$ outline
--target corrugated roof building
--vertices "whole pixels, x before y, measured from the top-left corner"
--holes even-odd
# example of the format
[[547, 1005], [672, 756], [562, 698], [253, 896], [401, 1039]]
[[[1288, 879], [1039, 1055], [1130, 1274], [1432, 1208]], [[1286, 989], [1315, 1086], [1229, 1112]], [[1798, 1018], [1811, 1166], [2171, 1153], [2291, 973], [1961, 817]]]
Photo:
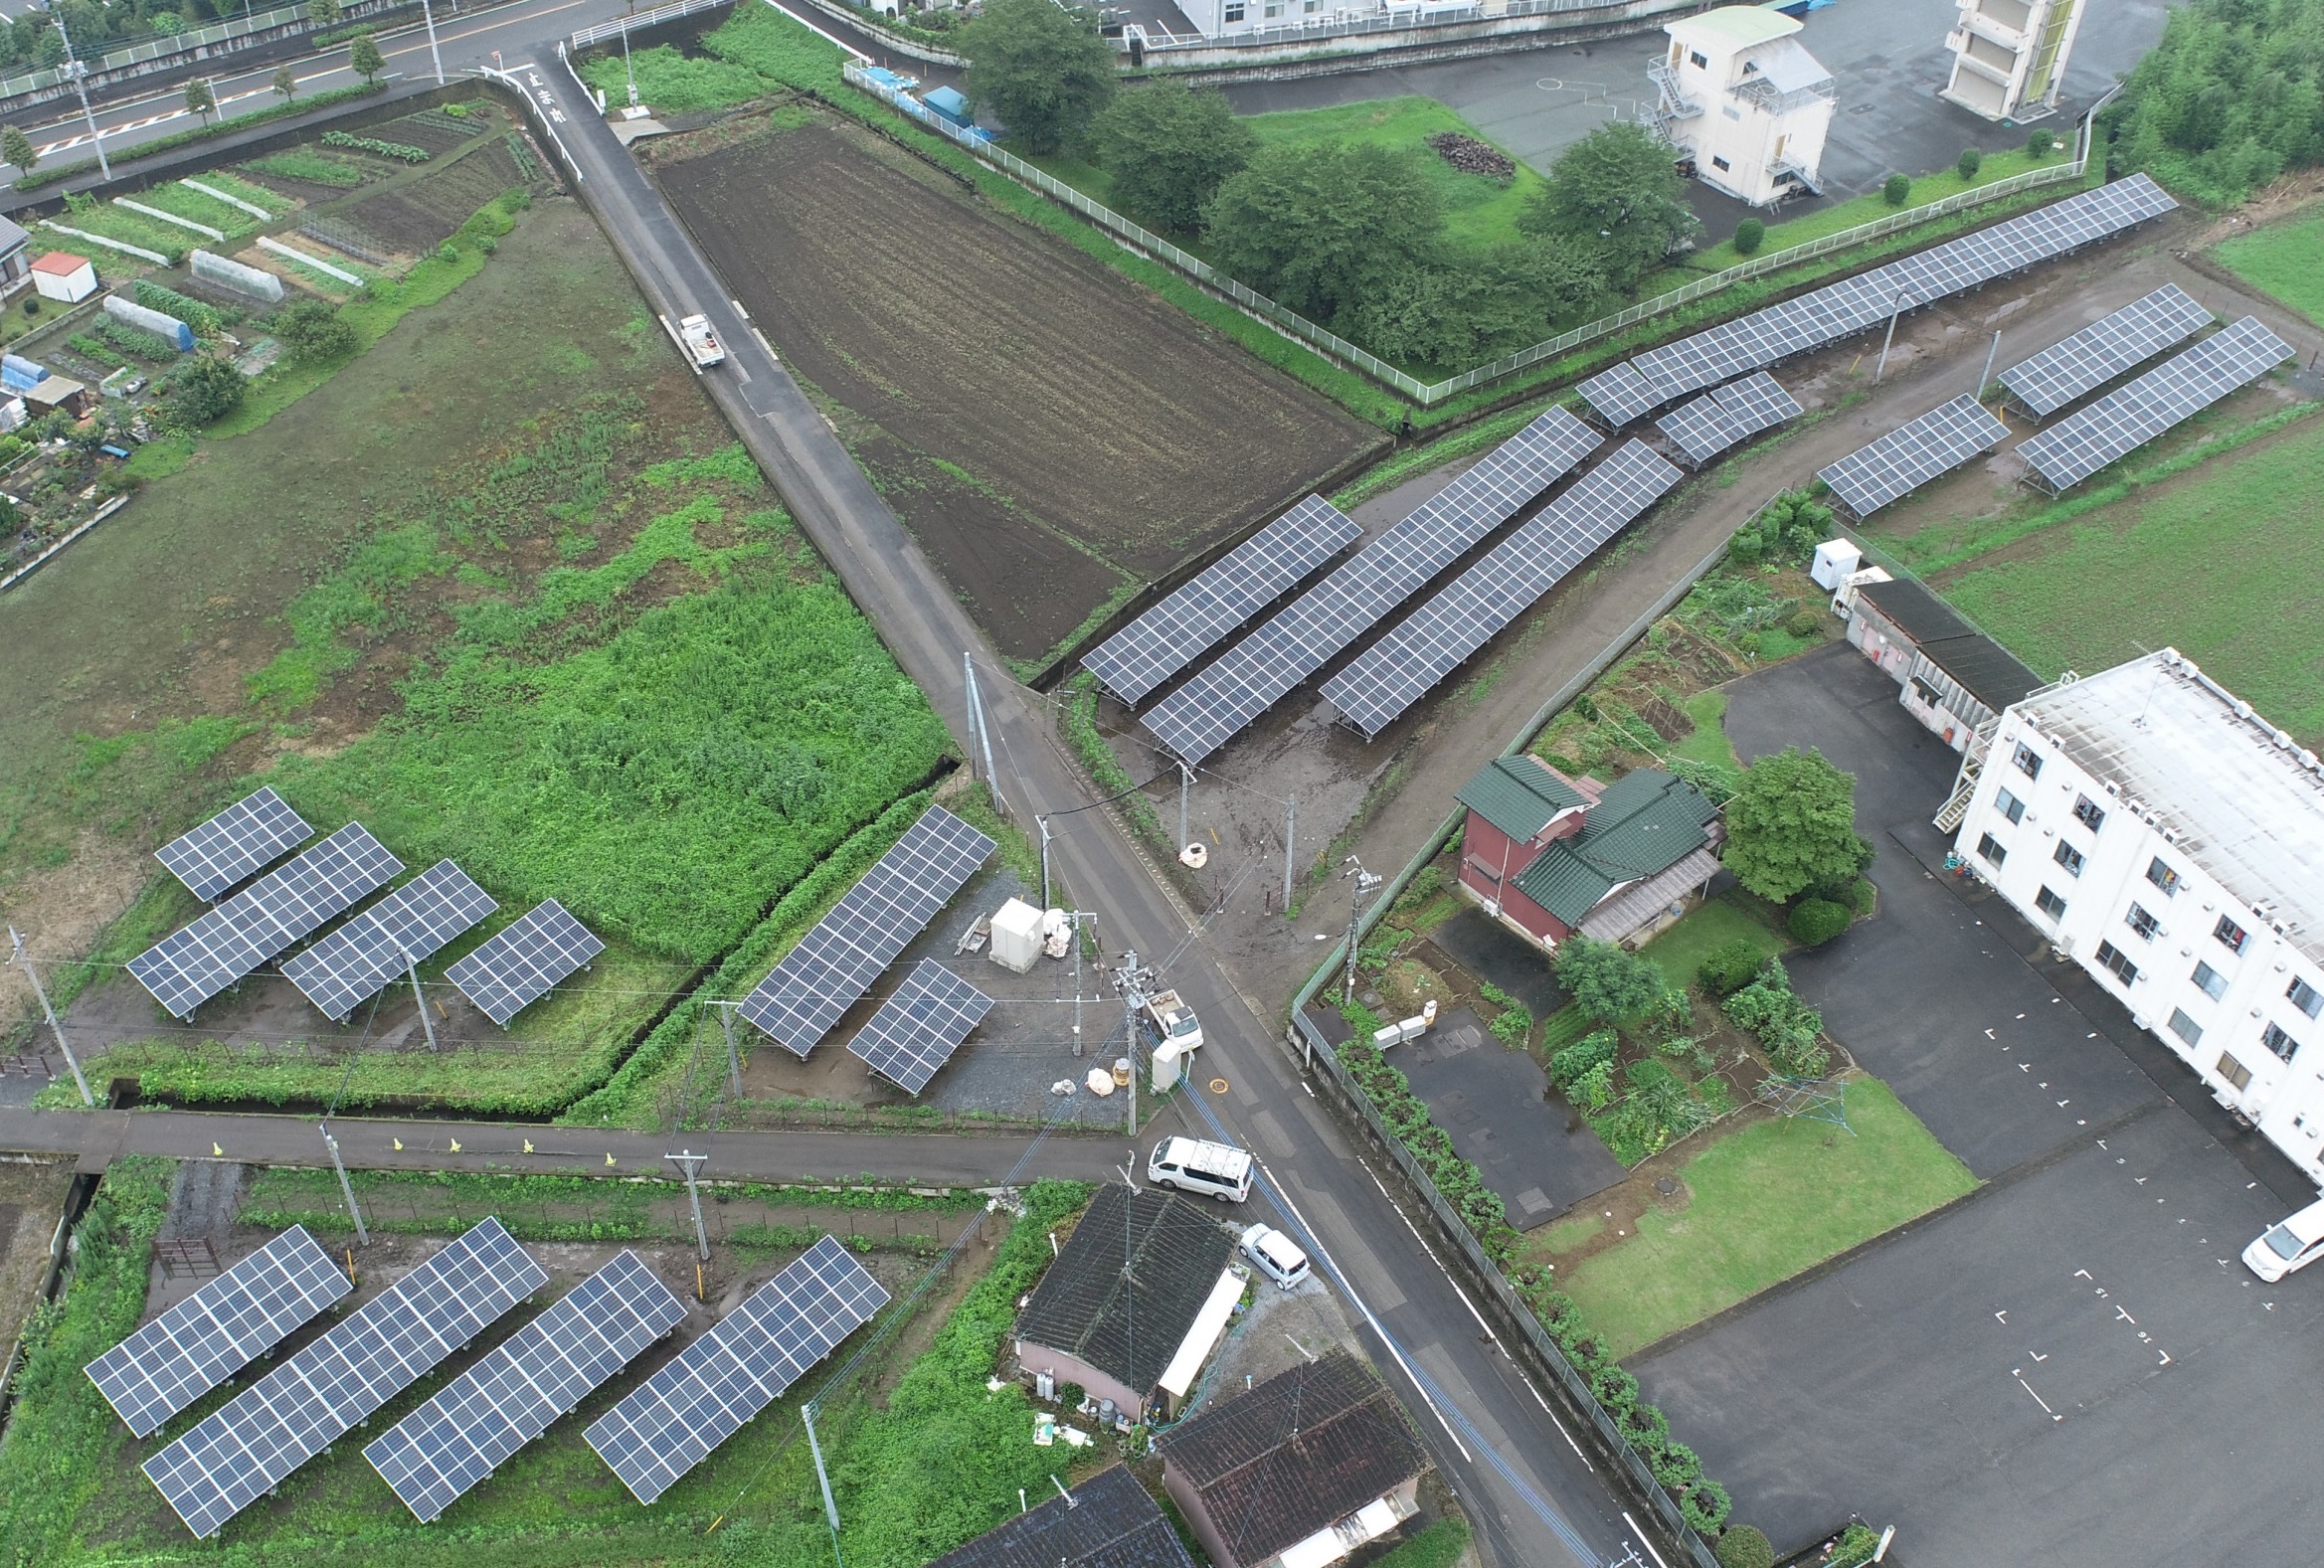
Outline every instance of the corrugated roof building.
[[2031, 669], [1916, 581], [1868, 582], [1857, 591], [1849, 612], [1848, 639], [1899, 683], [1901, 705], [1956, 751], [1965, 751], [1977, 730], [2045, 683]]
[[1194, 1568], [1193, 1561], [1161, 1508], [1125, 1466], [1115, 1466], [1044, 1501], [933, 1563], [930, 1568]]

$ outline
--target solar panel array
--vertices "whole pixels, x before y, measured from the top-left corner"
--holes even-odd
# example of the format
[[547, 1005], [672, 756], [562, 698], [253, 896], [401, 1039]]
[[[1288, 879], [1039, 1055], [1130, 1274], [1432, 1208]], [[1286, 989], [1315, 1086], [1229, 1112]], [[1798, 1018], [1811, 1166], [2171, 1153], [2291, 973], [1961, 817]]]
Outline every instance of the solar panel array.
[[201, 901], [212, 901], [312, 835], [313, 830], [271, 787], [264, 787], [154, 852], [157, 859]]
[[84, 1371], [136, 1437], [146, 1437], [236, 1372], [268, 1351], [353, 1289], [350, 1281], [303, 1227], [294, 1226], [244, 1259], [87, 1365]]
[[1858, 517], [1862, 518], [2004, 440], [2009, 433], [2005, 425], [1972, 398], [1963, 395], [1911, 421], [1822, 470], [1820, 476]]
[[173, 1015], [187, 1019], [199, 1004], [229, 987], [400, 874], [406, 868], [358, 823], [351, 823], [130, 961], [128, 968]]
[[606, 946], [554, 900], [546, 900], [446, 970], [447, 978], [500, 1027], [506, 1028], [515, 1015], [602, 954]]
[[1634, 438], [1585, 474], [1567, 491], [1332, 679], [1322, 690], [1345, 721], [1372, 738], [1683, 478], [1682, 472]]
[[1581, 383], [1579, 389], [1601, 416], [1618, 426], [1678, 399], [1882, 323], [1897, 309], [1909, 309], [2018, 271], [2175, 209], [2177, 203], [2145, 174], [2103, 186], [1635, 356], [1625, 364]]
[[364, 1449], [365, 1457], [422, 1522], [433, 1522], [444, 1510], [683, 1319], [686, 1307], [636, 1254], [625, 1251], [480, 1359], [435, 1397]]
[[993, 1000], [967, 980], [934, 959], [922, 959], [907, 979], [852, 1039], [847, 1048], [883, 1077], [916, 1097], [993, 1006]]
[[1125, 703], [1139, 703], [1362, 534], [1359, 526], [1321, 496], [1312, 495], [1155, 606], [1084, 658], [1082, 664]]
[[931, 807], [775, 968], [742, 1004], [742, 1015], [786, 1048], [804, 1059], [993, 851], [994, 841], [942, 807]]
[[2213, 314], [2175, 284], [2167, 285], [2106, 315], [2055, 345], [2003, 371], [1998, 379], [2018, 403], [2039, 417], [2047, 418], [2151, 357], [2185, 341], [2214, 322]]
[[827, 1235], [588, 1428], [584, 1437], [641, 1503], [650, 1504], [713, 1450], [797, 1382], [812, 1365], [890, 1301], [889, 1293], [832, 1238]]
[[1235, 646], [1147, 715], [1142, 722], [1167, 750], [1188, 764], [1199, 763], [1318, 669], [1365, 633], [1458, 558], [1567, 473], [1598, 444], [1598, 438], [1582, 422], [1553, 407]]
[[2248, 315], [2021, 444], [2019, 451], [2036, 477], [2053, 492], [2062, 491], [2187, 419], [2255, 380], [2294, 354], [2292, 349], [2254, 317]]
[[428, 958], [496, 910], [498, 904], [451, 861], [444, 859], [281, 966], [285, 975], [327, 1015], [340, 1022], [391, 979]]
[[1669, 437], [1694, 466], [1699, 467], [1750, 436], [1803, 413], [1801, 406], [1765, 372], [1757, 372], [1738, 381], [1713, 390], [1672, 412], [1657, 422], [1657, 428]]
[[488, 1217], [145, 1463], [143, 1470], [195, 1536], [204, 1538], [471, 1339], [476, 1333], [547, 1282], [547, 1276], [495, 1220]]

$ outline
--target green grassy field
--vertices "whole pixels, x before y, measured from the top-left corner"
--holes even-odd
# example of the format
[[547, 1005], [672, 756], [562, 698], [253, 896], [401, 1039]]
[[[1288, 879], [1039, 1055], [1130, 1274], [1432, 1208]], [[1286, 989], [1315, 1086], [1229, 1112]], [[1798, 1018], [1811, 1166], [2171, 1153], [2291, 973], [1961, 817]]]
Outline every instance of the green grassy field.
[[2088, 673], [2136, 656], [2144, 648], [2173, 645], [2308, 746], [2324, 736], [2324, 672], [2309, 638], [2288, 631], [2324, 620], [2324, 591], [2312, 573], [2285, 568], [2324, 553], [2324, 519], [2313, 500], [2324, 488], [2324, 417], [2309, 418], [2156, 484], [2131, 489], [1935, 580], [1945, 596], [2047, 677], [2070, 668]]
[[1847, 1110], [1854, 1135], [1826, 1122], [1792, 1119], [1757, 1122], [1713, 1142], [1678, 1171], [1691, 1200], [1676, 1214], [1650, 1208], [1631, 1236], [1563, 1271], [1558, 1281], [1622, 1357], [1969, 1191], [1976, 1182], [1878, 1080], [1857, 1079], [1847, 1088]]
[[1446, 130], [1490, 141], [1449, 106], [1427, 96], [1407, 95], [1393, 98], [1249, 116], [1244, 120], [1265, 145], [1372, 145], [1408, 152], [1443, 199], [1448, 237], [1461, 244], [1488, 245], [1519, 240], [1517, 225], [1531, 192], [1543, 184], [1542, 176], [1520, 161], [1511, 181], [1458, 171], [1426, 144], [1426, 136]]
[[2241, 278], [2324, 326], [2324, 208], [2316, 208], [2218, 245], [2213, 255]]
[[1669, 984], [1685, 986], [1694, 984], [1699, 964], [1712, 950], [1736, 940], [1750, 941], [1766, 957], [1775, 957], [1788, 950], [1792, 944], [1748, 911], [1726, 898], [1713, 898], [1698, 907], [1641, 949], [1641, 955], [1657, 963]]

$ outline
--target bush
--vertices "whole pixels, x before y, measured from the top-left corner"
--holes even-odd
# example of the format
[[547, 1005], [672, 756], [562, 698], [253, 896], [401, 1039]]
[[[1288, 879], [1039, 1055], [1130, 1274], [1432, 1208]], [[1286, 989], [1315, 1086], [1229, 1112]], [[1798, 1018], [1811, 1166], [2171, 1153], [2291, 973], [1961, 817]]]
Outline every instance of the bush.
[[1643, 1015], [1658, 1004], [1666, 985], [1658, 965], [1612, 943], [1575, 935], [1560, 944], [1551, 963], [1558, 982], [1585, 1015], [1598, 1022], [1611, 1024]]
[[1877, 1549], [1878, 1535], [1868, 1526], [1860, 1523], [1850, 1525], [1842, 1534], [1831, 1556], [1826, 1559], [1827, 1568], [1859, 1568], [1870, 1561], [1874, 1552]]
[[1956, 163], [1956, 170], [1964, 180], [1974, 179], [1980, 170], [1982, 162], [1982, 152], [1973, 146], [1962, 151]]
[[1793, 906], [1787, 918], [1787, 929], [1796, 940], [1809, 947], [1821, 946], [1845, 932], [1854, 919], [1852, 910], [1844, 904], [1821, 898], [1809, 897]]
[[37, 297], [28, 297], [24, 303], [24, 312], [28, 317], [38, 315], [42, 309], [41, 300]]
[[2045, 127], [2035, 129], [2028, 138], [2027, 147], [2028, 154], [2036, 158], [2047, 157], [2056, 145], [2056, 140], [2054, 130]]
[[1756, 253], [1762, 246], [1766, 233], [1764, 224], [1756, 218], [1747, 218], [1739, 224], [1732, 238], [1732, 246], [1738, 256], [1748, 257]]
[[294, 363], [311, 364], [329, 363], [352, 354], [358, 347], [357, 333], [351, 324], [342, 319], [335, 308], [319, 299], [300, 300], [275, 313], [268, 324]]
[[1561, 1091], [1567, 1091], [1594, 1069], [1612, 1063], [1619, 1049], [1619, 1038], [1612, 1029], [1600, 1029], [1557, 1051], [1550, 1058], [1548, 1072], [1551, 1082]]
[[1639, 1385], [1634, 1375], [1616, 1364], [1607, 1364], [1596, 1371], [1590, 1378], [1592, 1391], [1602, 1406], [1618, 1419], [1637, 1405], [1639, 1394]]
[[245, 378], [230, 362], [199, 357], [172, 374], [170, 399], [172, 415], [181, 428], [192, 429], [210, 425], [241, 406], [246, 390]]
[[1715, 1542], [1714, 1554], [1722, 1568], [1773, 1568], [1775, 1557], [1773, 1547], [1767, 1536], [1754, 1525], [1738, 1524], [1729, 1527]]
[[1906, 175], [1899, 173], [1888, 177], [1882, 185], [1882, 198], [1886, 205], [1896, 208], [1903, 208], [1909, 199], [1911, 183]]
[[1826, 621], [1825, 613], [1811, 605], [1802, 607], [1784, 622], [1783, 629], [1788, 635], [1801, 640], [1816, 640], [1821, 638]]
[[1065, 1409], [1069, 1411], [1078, 1409], [1086, 1397], [1086, 1391], [1083, 1385], [1075, 1382], [1067, 1382], [1057, 1386], [1056, 1393], [1059, 1404]]
[[1720, 998], [1726, 997], [1750, 982], [1758, 974], [1763, 958], [1758, 946], [1749, 940], [1739, 938], [1712, 949], [1698, 966], [1696, 977], [1705, 990]]
[[1650, 1467], [1659, 1482], [1673, 1491], [1681, 1491], [1699, 1482], [1702, 1476], [1702, 1467], [1698, 1456], [1684, 1444], [1666, 1441], [1656, 1446], [1648, 1457]]
[[1731, 1499], [1723, 1486], [1712, 1481], [1701, 1481], [1691, 1487], [1681, 1499], [1681, 1510], [1688, 1524], [1706, 1536], [1716, 1536], [1731, 1511]]
[[1828, 895], [1837, 901], [1848, 905], [1859, 918], [1870, 916], [1877, 907], [1877, 891], [1874, 883], [1863, 877], [1857, 877], [1849, 882], [1846, 887]]

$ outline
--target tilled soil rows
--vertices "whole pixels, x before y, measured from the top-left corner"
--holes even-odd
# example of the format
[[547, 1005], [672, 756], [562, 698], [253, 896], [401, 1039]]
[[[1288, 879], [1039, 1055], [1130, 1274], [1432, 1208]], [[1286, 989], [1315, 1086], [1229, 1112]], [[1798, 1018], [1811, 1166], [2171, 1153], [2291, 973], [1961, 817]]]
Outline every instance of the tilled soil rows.
[[1316, 481], [1382, 437], [1086, 258], [1024, 226], [985, 212], [950, 178], [860, 131], [819, 120], [790, 128], [732, 126], [648, 145], [657, 179], [790, 368], [875, 431], [839, 426], [892, 504], [1005, 654], [1029, 659], [1048, 653], [1123, 586], [1150, 581], [1278, 511]]

